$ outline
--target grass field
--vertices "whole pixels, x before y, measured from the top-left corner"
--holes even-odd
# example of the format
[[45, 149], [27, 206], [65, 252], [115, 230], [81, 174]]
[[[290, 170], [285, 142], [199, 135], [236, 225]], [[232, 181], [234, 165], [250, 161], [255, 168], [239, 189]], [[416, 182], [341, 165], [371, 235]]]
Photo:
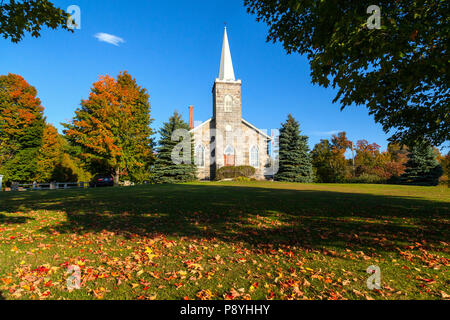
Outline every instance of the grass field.
[[[445, 187], [424, 187], [373, 185], [309, 185], [266, 182], [236, 183], [229, 182], [59, 191], [0, 193], [0, 299], [448, 299], [450, 283], [449, 268], [449, 234], [450, 190]], [[68, 277], [67, 268], [73, 265], [81, 267], [81, 290], [68, 290], [66, 283]], [[370, 275], [365, 271], [371, 264], [381, 268], [381, 290], [369, 290], [366, 283]]]

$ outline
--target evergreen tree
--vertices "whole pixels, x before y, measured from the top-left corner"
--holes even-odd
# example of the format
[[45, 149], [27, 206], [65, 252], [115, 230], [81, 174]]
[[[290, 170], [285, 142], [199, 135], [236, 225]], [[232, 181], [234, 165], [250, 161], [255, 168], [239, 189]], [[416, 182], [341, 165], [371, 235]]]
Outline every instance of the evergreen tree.
[[401, 181], [408, 184], [427, 185], [438, 185], [439, 179], [443, 174], [443, 170], [438, 160], [433, 148], [429, 143], [423, 141], [411, 147], [408, 161], [406, 164], [406, 168], [405, 172], [401, 177]]
[[183, 129], [189, 131], [189, 127], [187, 123], [183, 121], [181, 116], [176, 110], [174, 113], [159, 131], [161, 138], [160, 138], [157, 157], [152, 175], [154, 183], [176, 183], [192, 181], [196, 179], [196, 166], [194, 165], [193, 144], [192, 137], [189, 133], [191, 141], [189, 142], [190, 150], [183, 150], [180, 153], [180, 157], [185, 156], [184, 152], [190, 152], [188, 163], [175, 164], [172, 158], [172, 153], [174, 149], [181, 141], [172, 141], [172, 136], [175, 131], [179, 129]]
[[44, 109], [41, 105], [41, 101], [37, 97], [37, 90], [28, 84], [24, 78], [18, 75], [12, 74], [5, 76], [0, 76], [0, 174], [5, 175], [4, 180], [7, 182], [15, 181], [20, 182], [31, 182], [34, 177], [37, 167], [37, 155], [42, 143], [43, 132], [45, 125], [45, 120], [43, 114]]
[[114, 78], [107, 76], [100, 77], [99, 81], [94, 83], [89, 99], [81, 101], [81, 107], [77, 111], [72, 123], [63, 124], [66, 128], [65, 133], [68, 140], [74, 145], [82, 147], [82, 154], [95, 173], [109, 173], [113, 175], [117, 185], [121, 176], [126, 176], [134, 180], [145, 179], [145, 173], [149, 174], [151, 164], [154, 159], [152, 147], [153, 143], [151, 137], [153, 133], [150, 127], [151, 122], [149, 96], [146, 90], [137, 85], [135, 81], [126, 71], [118, 75], [117, 82]]
[[308, 137], [300, 134], [299, 123], [289, 114], [287, 122], [283, 124], [280, 130], [279, 145], [279, 170], [274, 179], [278, 181], [283, 181], [307, 183], [312, 182], [313, 178], [313, 173], [312, 164], [309, 152], [308, 141]]

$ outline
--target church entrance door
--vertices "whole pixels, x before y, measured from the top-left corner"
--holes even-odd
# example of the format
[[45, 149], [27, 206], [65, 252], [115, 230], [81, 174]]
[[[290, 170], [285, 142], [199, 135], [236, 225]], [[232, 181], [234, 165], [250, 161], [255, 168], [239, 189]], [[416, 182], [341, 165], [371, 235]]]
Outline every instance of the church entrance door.
[[225, 166], [235, 166], [235, 152], [233, 147], [231, 146], [227, 146], [224, 153], [224, 160]]

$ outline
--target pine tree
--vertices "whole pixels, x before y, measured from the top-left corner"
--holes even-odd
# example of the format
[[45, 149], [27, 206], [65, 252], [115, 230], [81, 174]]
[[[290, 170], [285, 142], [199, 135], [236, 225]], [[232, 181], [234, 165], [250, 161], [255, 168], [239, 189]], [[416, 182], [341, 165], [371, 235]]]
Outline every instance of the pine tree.
[[37, 166], [37, 155], [42, 143], [43, 132], [45, 125], [45, 120], [43, 114], [44, 109], [41, 105], [41, 101], [37, 96], [37, 90], [28, 84], [24, 78], [18, 75], [12, 74], [5, 76], [0, 76], [0, 173], [5, 175], [4, 181], [31, 182], [35, 174]]
[[287, 122], [283, 124], [280, 130], [279, 145], [279, 170], [274, 179], [278, 181], [283, 181], [307, 183], [312, 182], [313, 178], [313, 173], [312, 164], [309, 152], [308, 141], [308, 137], [300, 134], [299, 123], [289, 114]]
[[180, 157], [185, 156], [184, 152], [190, 152], [190, 159], [189, 163], [174, 164], [172, 157], [172, 153], [176, 145], [180, 144], [180, 141], [172, 141], [172, 135], [176, 130], [181, 129], [189, 131], [189, 127], [187, 123], [183, 121], [181, 116], [176, 110], [174, 113], [159, 131], [161, 138], [160, 138], [157, 157], [152, 175], [154, 183], [179, 183], [192, 181], [196, 179], [196, 166], [194, 165], [194, 161], [192, 136], [189, 134], [191, 139], [190, 144], [190, 150], [180, 152]]
[[83, 156], [90, 165], [92, 171], [99, 173], [109, 173], [113, 175], [117, 185], [121, 176], [126, 176], [135, 180], [145, 178], [145, 173], [149, 173], [151, 164], [154, 159], [152, 147], [153, 143], [151, 137], [153, 133], [150, 127], [151, 122], [149, 96], [146, 90], [137, 85], [135, 81], [126, 71], [118, 75], [117, 82], [114, 78], [107, 76], [102, 76], [98, 82], [94, 83], [89, 99], [81, 101], [81, 107], [77, 111], [72, 123], [64, 124], [66, 137], [73, 145], [82, 147]]
[[432, 146], [426, 142], [422, 141], [411, 147], [408, 161], [406, 164], [406, 168], [405, 172], [401, 177], [401, 182], [408, 184], [425, 185], [438, 185], [439, 179], [443, 174], [443, 170], [437, 159], [437, 157]]

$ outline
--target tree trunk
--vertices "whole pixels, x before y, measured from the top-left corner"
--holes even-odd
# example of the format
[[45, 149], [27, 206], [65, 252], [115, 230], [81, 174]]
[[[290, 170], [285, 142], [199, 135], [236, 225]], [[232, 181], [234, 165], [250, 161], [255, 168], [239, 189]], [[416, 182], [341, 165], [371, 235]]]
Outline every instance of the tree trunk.
[[120, 173], [120, 168], [116, 168], [115, 170], [114, 179], [114, 185], [117, 186], [119, 185]]

